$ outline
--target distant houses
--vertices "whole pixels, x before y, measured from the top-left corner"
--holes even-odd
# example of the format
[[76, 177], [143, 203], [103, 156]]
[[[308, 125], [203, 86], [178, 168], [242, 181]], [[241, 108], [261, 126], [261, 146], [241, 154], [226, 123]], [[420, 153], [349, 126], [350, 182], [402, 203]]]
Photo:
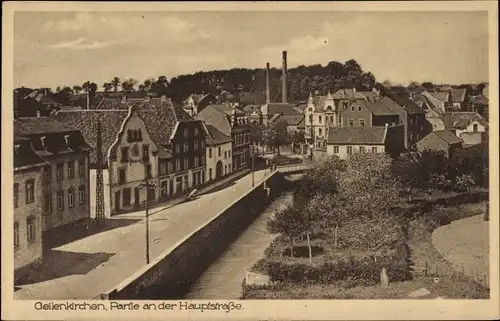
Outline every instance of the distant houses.
[[424, 150], [439, 151], [443, 151], [447, 157], [452, 157], [454, 152], [459, 149], [463, 147], [463, 141], [459, 138], [453, 133], [449, 131], [445, 130], [440, 130], [438, 131], [434, 131], [430, 133], [418, 142], [416, 144], [416, 148], [419, 152], [423, 152]]

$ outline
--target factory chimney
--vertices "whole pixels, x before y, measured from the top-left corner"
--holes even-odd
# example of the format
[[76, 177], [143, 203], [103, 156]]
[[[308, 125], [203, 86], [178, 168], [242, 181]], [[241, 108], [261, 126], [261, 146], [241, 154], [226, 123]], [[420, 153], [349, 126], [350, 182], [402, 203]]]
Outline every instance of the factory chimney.
[[287, 103], [287, 57], [287, 51], [283, 51], [282, 54], [282, 103]]
[[266, 80], [265, 78], [266, 84], [266, 104], [270, 104], [270, 64], [268, 63], [266, 63], [266, 75], [265, 73]]

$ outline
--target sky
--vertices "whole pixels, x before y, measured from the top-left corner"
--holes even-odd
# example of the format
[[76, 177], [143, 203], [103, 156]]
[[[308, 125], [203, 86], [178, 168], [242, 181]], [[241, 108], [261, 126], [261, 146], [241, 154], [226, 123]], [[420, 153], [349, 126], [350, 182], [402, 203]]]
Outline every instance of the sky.
[[394, 84], [406, 84], [412, 81], [456, 84], [488, 81], [488, 29], [487, 12], [354, 12], [344, 11], [300, 12], [269, 11], [205, 12], [81, 12], [16, 12], [14, 16], [14, 83], [16, 87], [51, 87], [81, 84], [89, 79], [100, 86], [114, 77], [133, 78], [141, 82], [147, 78], [164, 75], [169, 78], [193, 72], [235, 68], [264, 68], [267, 61], [274, 67], [281, 68], [281, 50], [288, 50], [288, 69], [299, 65], [326, 64], [331, 61], [343, 62], [354, 58], [365, 71], [371, 71], [380, 83], [387, 80]]

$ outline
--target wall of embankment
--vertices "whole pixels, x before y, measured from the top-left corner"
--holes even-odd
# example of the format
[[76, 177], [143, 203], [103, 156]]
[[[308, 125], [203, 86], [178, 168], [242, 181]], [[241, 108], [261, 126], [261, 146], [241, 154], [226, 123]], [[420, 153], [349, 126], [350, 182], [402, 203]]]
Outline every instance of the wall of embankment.
[[167, 250], [161, 255], [114, 288], [101, 295], [101, 299], [182, 299], [191, 286], [200, 276], [227, 248], [265, 209], [287, 186], [283, 174], [276, 171], [267, 176], [263, 181], [259, 182], [246, 193], [232, 203], [226, 208], [189, 235]]

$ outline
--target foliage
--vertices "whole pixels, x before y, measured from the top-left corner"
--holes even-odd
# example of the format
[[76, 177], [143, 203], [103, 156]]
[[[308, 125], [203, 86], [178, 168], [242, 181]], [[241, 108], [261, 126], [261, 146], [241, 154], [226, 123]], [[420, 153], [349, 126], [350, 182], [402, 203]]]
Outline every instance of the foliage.
[[[275, 234], [279, 233], [288, 237], [291, 241], [293, 243], [293, 238], [301, 235], [305, 230], [304, 221], [305, 223], [305, 218], [303, 214], [292, 205], [290, 204], [284, 208], [275, 212], [275, 215], [267, 220], [266, 225], [267, 229], [270, 233]], [[291, 256], [293, 249], [293, 245], [294, 244], [290, 244], [290, 250]]]
[[279, 156], [279, 147], [288, 144], [290, 140], [286, 125], [284, 122], [275, 122], [277, 123], [272, 122], [265, 126], [262, 132], [262, 139], [263, 143], [272, 148], [277, 148]]
[[262, 137], [265, 126], [264, 125], [255, 123], [251, 123], [249, 126], [250, 130], [250, 138], [251, 142], [256, 143], [262, 142], [263, 136]]
[[137, 80], [130, 78], [131, 79], [127, 79], [122, 82], [122, 88], [124, 92], [131, 92], [135, 91], [135, 87], [137, 83]]
[[468, 190], [471, 185], [475, 184], [475, 182], [474, 177], [470, 174], [462, 174], [456, 178], [456, 184], [455, 182], [456, 187], [460, 190]]
[[400, 157], [394, 160], [392, 168], [393, 175], [399, 179], [403, 186], [407, 187], [411, 193], [411, 189], [421, 187], [423, 184], [422, 180], [423, 180], [420, 160], [418, 156], [412, 153], [407, 153], [400, 155]]
[[293, 131], [290, 138], [293, 143], [296, 144], [305, 143], [305, 133], [302, 131]]
[[452, 156], [450, 160], [449, 172], [450, 178], [455, 178], [465, 174], [471, 174], [477, 184], [484, 186], [488, 186], [489, 168], [489, 151], [487, 143], [483, 143], [472, 147], [457, 150]]

